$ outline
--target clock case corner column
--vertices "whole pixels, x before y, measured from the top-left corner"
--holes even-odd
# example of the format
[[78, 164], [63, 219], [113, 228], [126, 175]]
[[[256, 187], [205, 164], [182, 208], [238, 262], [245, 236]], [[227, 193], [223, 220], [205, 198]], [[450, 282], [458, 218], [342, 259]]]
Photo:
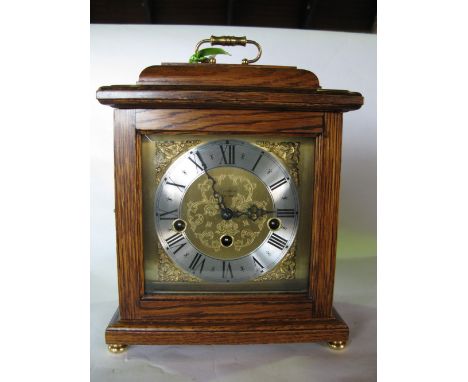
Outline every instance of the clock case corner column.
[[324, 132], [315, 138], [313, 212], [311, 257], [310, 266], [309, 295], [313, 301], [312, 311], [313, 317], [332, 317], [337, 316], [333, 309], [333, 298], [336, 256], [338, 221], [342, 140], [342, 130], [343, 112], [324, 112]]
[[139, 300], [144, 293], [142, 289], [143, 281], [139, 279], [144, 273], [144, 266], [141, 254], [143, 250], [142, 235], [142, 217], [140, 213], [142, 209], [141, 186], [141, 143], [137, 136], [136, 123], [136, 110], [115, 108], [114, 113], [114, 167], [115, 189], [115, 210], [118, 276], [119, 310], [121, 320], [130, 320], [138, 318]]

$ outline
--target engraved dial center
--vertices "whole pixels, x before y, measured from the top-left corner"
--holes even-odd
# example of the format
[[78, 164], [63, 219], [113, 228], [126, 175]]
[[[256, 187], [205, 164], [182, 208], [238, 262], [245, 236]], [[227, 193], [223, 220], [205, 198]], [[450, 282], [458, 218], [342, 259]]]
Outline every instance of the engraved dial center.
[[[222, 196], [226, 208], [221, 209], [213, 193], [212, 187], [213, 183], [206, 175], [202, 174], [192, 183], [185, 193], [182, 204], [181, 218], [187, 222], [186, 233], [188, 240], [201, 252], [209, 256], [225, 260], [238, 258], [246, 255], [255, 250], [266, 238], [269, 233], [269, 229], [266, 223], [268, 219], [267, 214], [254, 220], [241, 213], [248, 210], [253, 205], [268, 211], [273, 209], [274, 205], [271, 195], [263, 182], [256, 176], [250, 172], [240, 168], [232, 167], [218, 167], [209, 170], [210, 175], [216, 180], [216, 192]], [[225, 245], [220, 241], [220, 237], [228, 237], [232, 239], [232, 243]]]

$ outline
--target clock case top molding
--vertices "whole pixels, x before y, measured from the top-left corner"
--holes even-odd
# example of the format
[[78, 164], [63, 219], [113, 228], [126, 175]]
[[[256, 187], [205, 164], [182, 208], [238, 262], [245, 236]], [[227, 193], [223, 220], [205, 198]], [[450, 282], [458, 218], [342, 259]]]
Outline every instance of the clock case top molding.
[[[321, 88], [317, 77], [311, 72], [293, 67], [250, 65], [190, 64], [163, 64], [144, 69], [136, 85], [117, 85], [100, 87], [97, 92], [98, 102], [114, 107], [115, 205], [116, 220], [119, 308], [106, 330], [106, 343], [111, 344], [185, 344], [347, 341], [349, 328], [332, 307], [336, 249], [342, 134], [342, 113], [360, 108], [363, 103], [362, 94], [341, 90], [326, 90]], [[315, 147], [313, 203], [313, 221], [310, 231], [312, 239], [309, 286], [306, 293], [164, 294], [145, 294], [142, 223], [141, 137], [148, 133], [181, 134], [257, 134], [262, 136], [315, 137]]]

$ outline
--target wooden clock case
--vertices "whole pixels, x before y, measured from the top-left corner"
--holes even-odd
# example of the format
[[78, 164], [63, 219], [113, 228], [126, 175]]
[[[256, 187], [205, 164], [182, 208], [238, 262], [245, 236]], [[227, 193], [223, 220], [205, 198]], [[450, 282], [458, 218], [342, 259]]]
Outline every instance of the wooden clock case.
[[[105, 335], [106, 342], [117, 351], [130, 344], [225, 344], [307, 342], [324, 341], [341, 346], [347, 341], [349, 332], [347, 325], [332, 306], [333, 296], [337, 233], [343, 112], [359, 109], [363, 103], [362, 94], [346, 91], [321, 89], [317, 77], [311, 72], [293, 67], [241, 65], [199, 64], [165, 64], [144, 69], [136, 85], [103, 86], [97, 90], [98, 102], [114, 107], [115, 197], [119, 307], [107, 328]], [[141, 136], [146, 133], [183, 134], [250, 134], [282, 136], [286, 138], [303, 137], [315, 137], [315, 160], [309, 166], [314, 169], [314, 180], [309, 285], [306, 293], [164, 294], [145, 294], [143, 261], [141, 175]]]

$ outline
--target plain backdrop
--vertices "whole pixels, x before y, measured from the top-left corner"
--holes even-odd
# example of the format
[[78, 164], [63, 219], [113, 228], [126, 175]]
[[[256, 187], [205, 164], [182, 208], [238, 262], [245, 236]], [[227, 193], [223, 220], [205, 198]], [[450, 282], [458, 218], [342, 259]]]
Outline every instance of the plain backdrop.
[[[91, 274], [92, 302], [115, 300], [117, 296], [114, 215], [113, 154], [113, 109], [99, 104], [95, 98], [95, 91], [99, 86], [118, 84], [134, 84], [145, 67], [163, 62], [187, 62], [199, 40], [214, 35], [244, 35], [260, 43], [263, 49], [263, 55], [257, 64], [294, 66], [314, 72], [318, 77], [323, 88], [352, 90], [361, 92], [365, 98], [365, 104], [360, 110], [344, 114], [344, 126], [338, 252], [339, 258], [376, 256], [376, 35], [368, 34], [263, 28], [196, 26], [185, 26], [91, 25], [91, 82], [90, 86], [91, 128]], [[239, 63], [243, 57], [254, 57], [257, 51], [253, 46], [227, 48], [233, 56], [218, 56], [218, 63]]]

